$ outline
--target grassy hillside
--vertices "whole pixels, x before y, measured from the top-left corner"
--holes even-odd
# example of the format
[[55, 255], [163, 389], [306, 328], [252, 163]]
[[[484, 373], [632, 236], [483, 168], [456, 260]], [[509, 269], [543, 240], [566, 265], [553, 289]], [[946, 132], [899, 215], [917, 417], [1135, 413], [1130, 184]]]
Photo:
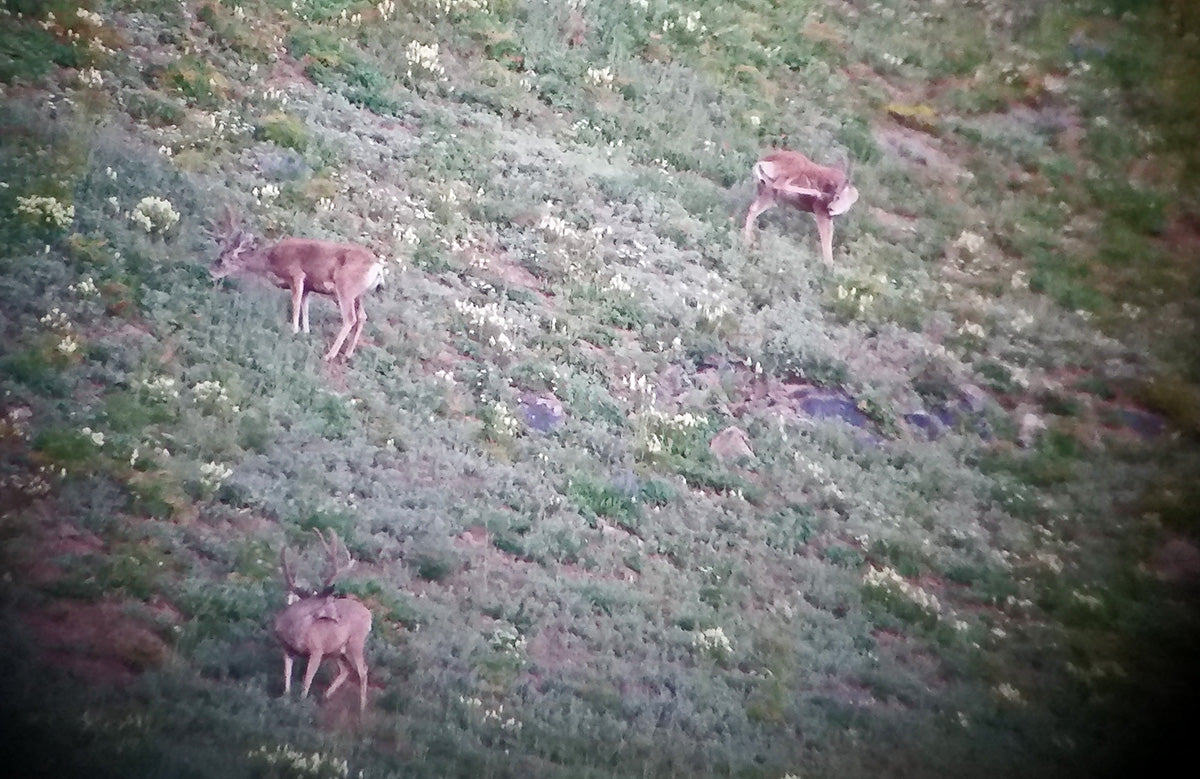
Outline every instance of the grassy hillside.
[[[1186, 2], [507, 0], [6, 1], [0, 23], [0, 518], [4, 673], [0, 695], [12, 767], [27, 776], [296, 777], [858, 777], [1123, 775], [1169, 753], [1194, 681], [1200, 465], [1195, 260], [1200, 241], [1194, 138], [1197, 17]], [[387, 260], [386, 288], [369, 296], [363, 345], [349, 362], [322, 362], [339, 320], [328, 299], [314, 302], [312, 334], [291, 335], [287, 294], [254, 277], [213, 284], [206, 270], [219, 251], [208, 225], [228, 206], [257, 234], [357, 241]], [[336, 530], [359, 563], [338, 586], [373, 609], [368, 711], [349, 687], [327, 702], [282, 697], [281, 661], [268, 629], [285, 596], [276, 562], [286, 544], [310, 581], [321, 566], [314, 530]], [[837, 225], [834, 267], [824, 266], [808, 215], [768, 211], [752, 249], [740, 237], [755, 156], [779, 145], [833, 165], [849, 159], [862, 199]]]

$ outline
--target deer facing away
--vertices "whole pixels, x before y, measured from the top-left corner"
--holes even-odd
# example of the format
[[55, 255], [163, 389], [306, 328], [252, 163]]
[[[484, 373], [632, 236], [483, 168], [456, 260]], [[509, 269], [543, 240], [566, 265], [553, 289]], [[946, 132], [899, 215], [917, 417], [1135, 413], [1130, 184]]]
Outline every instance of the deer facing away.
[[274, 634], [284, 651], [284, 695], [290, 694], [293, 663], [296, 658], [307, 658], [301, 697], [306, 697], [322, 660], [327, 657], [334, 657], [338, 664], [338, 672], [325, 693], [325, 699], [329, 700], [353, 670], [359, 682], [360, 711], [365, 710], [367, 689], [367, 667], [365, 657], [365, 642], [371, 629], [372, 615], [369, 609], [354, 597], [334, 595], [332, 585], [338, 576], [351, 568], [354, 562], [346, 549], [346, 563], [340, 563], [339, 540], [331, 529], [329, 542], [317, 531], [328, 557], [328, 567], [322, 588], [315, 593], [297, 588], [287, 563], [285, 547], [280, 554], [281, 568], [288, 591], [289, 605], [275, 617]]
[[309, 332], [309, 299], [312, 292], [334, 298], [341, 312], [342, 326], [324, 358], [331, 361], [350, 338], [344, 355], [347, 359], [352, 355], [359, 341], [366, 318], [363, 299], [367, 292], [382, 284], [383, 264], [371, 251], [361, 245], [300, 238], [286, 238], [273, 244], [264, 244], [247, 232], [235, 229], [231, 212], [226, 211], [225, 225], [217, 228], [222, 251], [209, 270], [214, 282], [234, 273], [248, 272], [269, 277], [278, 287], [290, 289], [292, 294], [292, 333]]
[[848, 171], [816, 164], [801, 154], [791, 151], [776, 151], [761, 158], [753, 167], [753, 174], [756, 182], [757, 194], [747, 213], [743, 232], [747, 243], [753, 243], [753, 227], [760, 214], [777, 205], [785, 205], [813, 214], [817, 225], [824, 263], [832, 265], [833, 217], [845, 213], [857, 201], [859, 193], [850, 181]]

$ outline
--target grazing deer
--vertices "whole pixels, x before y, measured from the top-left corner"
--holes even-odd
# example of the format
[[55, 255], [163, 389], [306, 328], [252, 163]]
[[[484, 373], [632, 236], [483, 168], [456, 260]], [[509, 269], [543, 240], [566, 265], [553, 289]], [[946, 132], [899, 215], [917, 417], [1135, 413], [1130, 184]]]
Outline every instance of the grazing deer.
[[309, 296], [313, 292], [335, 298], [342, 317], [342, 327], [324, 358], [328, 361], [333, 359], [351, 334], [345, 357], [349, 359], [357, 346], [366, 318], [363, 299], [367, 292], [382, 284], [383, 264], [371, 251], [360, 245], [299, 238], [287, 238], [266, 246], [247, 232], [236, 229], [232, 212], [227, 208], [224, 225], [215, 225], [222, 250], [209, 270], [214, 282], [234, 273], [247, 272], [272, 277], [275, 285], [292, 291], [292, 333], [309, 332]]
[[371, 629], [372, 613], [354, 597], [333, 595], [333, 583], [338, 576], [353, 567], [354, 562], [346, 549], [346, 564], [339, 564], [339, 543], [336, 533], [331, 530], [329, 543], [317, 530], [317, 534], [328, 555], [328, 569], [322, 588], [315, 593], [297, 588], [286, 560], [286, 548], [281, 549], [280, 557], [282, 573], [288, 589], [288, 606], [275, 617], [274, 633], [284, 650], [285, 695], [290, 694], [293, 660], [299, 657], [308, 657], [301, 697], [306, 697], [323, 658], [332, 656], [338, 661], [338, 673], [325, 693], [325, 700], [329, 699], [353, 669], [359, 681], [360, 711], [365, 710], [367, 689], [367, 667], [365, 659], [365, 641]]
[[747, 243], [753, 243], [752, 230], [755, 222], [760, 214], [776, 205], [785, 205], [813, 214], [817, 225], [824, 263], [831, 265], [833, 261], [832, 247], [833, 231], [832, 217], [845, 213], [858, 200], [858, 191], [850, 182], [849, 171], [818, 165], [799, 153], [791, 151], [776, 151], [760, 159], [753, 168], [757, 189], [756, 198], [749, 208], [744, 225], [744, 236]]

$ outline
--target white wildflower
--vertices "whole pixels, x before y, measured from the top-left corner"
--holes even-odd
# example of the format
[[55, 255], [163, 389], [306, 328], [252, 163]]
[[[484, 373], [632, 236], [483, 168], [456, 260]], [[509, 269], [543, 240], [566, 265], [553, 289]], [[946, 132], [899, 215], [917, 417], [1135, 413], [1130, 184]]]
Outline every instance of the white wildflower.
[[733, 649], [732, 643], [721, 627], [714, 627], [699, 631], [694, 634], [692, 643], [694, 648], [704, 653], [719, 657], [726, 656], [732, 653]]
[[68, 228], [73, 222], [75, 213], [74, 206], [63, 203], [53, 196], [46, 196], [32, 195], [30, 196], [18, 196], [16, 212], [30, 221], [44, 226], [62, 229]]
[[165, 233], [179, 221], [180, 217], [168, 200], [153, 196], [146, 196], [141, 199], [130, 214], [130, 219], [141, 227], [146, 233]]

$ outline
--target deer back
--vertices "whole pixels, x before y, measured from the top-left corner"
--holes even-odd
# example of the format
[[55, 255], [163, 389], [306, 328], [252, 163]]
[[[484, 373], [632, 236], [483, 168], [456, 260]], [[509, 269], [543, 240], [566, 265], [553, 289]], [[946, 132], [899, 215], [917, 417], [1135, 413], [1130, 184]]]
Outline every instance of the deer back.
[[754, 166], [754, 173], [760, 192], [766, 190], [779, 202], [808, 212], [820, 207], [832, 215], [844, 214], [858, 198], [858, 193], [849, 180], [847, 173], [835, 167], [819, 165], [798, 152], [783, 150], [766, 155]]
[[304, 598], [291, 604], [276, 616], [274, 627], [275, 637], [290, 654], [305, 656], [314, 654], [327, 655], [344, 653], [348, 646], [362, 645], [371, 629], [372, 615], [368, 608], [355, 598], [317, 595]]
[[301, 278], [306, 289], [321, 294], [335, 296], [339, 289], [356, 296], [379, 285], [382, 279], [382, 264], [369, 249], [358, 245], [300, 238], [286, 238], [276, 243], [267, 250], [266, 257], [269, 269], [283, 284], [290, 284]]

